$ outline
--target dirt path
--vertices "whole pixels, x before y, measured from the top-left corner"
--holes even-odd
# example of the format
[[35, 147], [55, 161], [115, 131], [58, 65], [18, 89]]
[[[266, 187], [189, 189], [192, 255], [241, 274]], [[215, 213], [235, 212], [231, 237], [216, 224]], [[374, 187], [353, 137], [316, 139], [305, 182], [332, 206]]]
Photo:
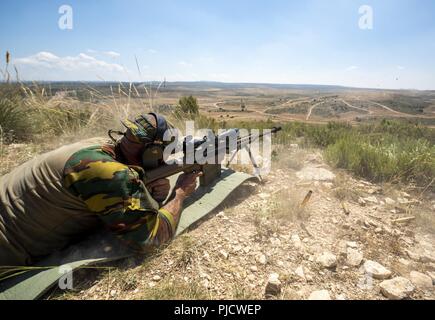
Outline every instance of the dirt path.
[[365, 113], [367, 113], [372, 114], [373, 112], [369, 110], [359, 107], [354, 106], [349, 103], [343, 99], [340, 99], [341, 101], [349, 107], [357, 110], [362, 111]]
[[323, 101], [319, 102], [311, 106], [308, 112], [306, 117], [306, 121], [308, 121], [311, 115], [313, 109], [317, 106], [323, 103]]
[[380, 107], [386, 110], [399, 115], [403, 116], [412, 117], [416, 115], [412, 115], [405, 113], [397, 111], [386, 106], [377, 102], [375, 102], [367, 100], [367, 102], [371, 103]]
[[371, 103], [380, 107], [386, 110], [399, 116], [413, 118], [420, 118], [431, 119], [435, 119], [435, 116], [429, 115], [422, 115], [410, 114], [402, 112], [397, 111], [389, 107], [377, 102], [367, 100], [367, 102]]

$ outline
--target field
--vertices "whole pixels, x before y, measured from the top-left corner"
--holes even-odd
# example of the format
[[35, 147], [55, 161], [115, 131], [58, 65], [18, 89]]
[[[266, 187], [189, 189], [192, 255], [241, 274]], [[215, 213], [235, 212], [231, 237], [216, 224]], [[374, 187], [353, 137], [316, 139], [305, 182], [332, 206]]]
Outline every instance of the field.
[[[356, 89], [333, 86], [320, 86], [212, 83], [208, 82], [182, 83], [101, 83], [57, 82], [53, 83], [42, 83], [4, 84], [0, 89], [3, 113], [0, 117], [1, 139], [2, 145], [23, 141], [33, 141], [33, 145], [50, 140], [53, 135], [74, 141], [83, 137], [105, 135], [108, 129], [123, 129], [119, 121], [151, 111], [162, 113], [181, 127], [185, 118], [194, 119], [196, 129], [235, 127], [259, 128], [270, 127], [275, 123], [284, 126], [284, 135], [290, 139], [303, 138], [313, 146], [324, 148], [327, 156], [335, 166], [349, 170], [365, 178], [377, 181], [386, 181], [400, 177], [407, 182], [430, 183], [433, 176], [434, 135], [432, 128], [435, 124], [435, 91], [397, 91]], [[197, 103], [195, 114], [179, 114], [180, 97], [195, 96]]]
[[233, 84], [206, 82], [177, 83], [130, 84], [108, 83], [65, 83], [39, 84], [49, 95], [75, 97], [84, 102], [92, 102], [97, 105], [106, 103], [115, 99], [119, 105], [126, 104], [135, 104], [152, 105], [158, 111], [167, 112], [174, 109], [180, 97], [190, 95], [197, 97], [201, 113], [222, 122], [230, 119], [252, 121], [270, 119], [274, 121], [300, 121], [312, 123], [326, 123], [330, 121], [345, 121], [353, 124], [383, 118], [396, 119], [408, 119], [431, 126], [435, 126], [435, 91], [404, 91], [364, 89], [358, 89], [334, 86], [283, 85], [263, 84]]
[[[46, 299], [264, 299], [269, 276], [278, 272], [282, 289], [275, 299], [306, 299], [319, 290], [327, 290], [332, 299], [385, 299], [379, 288], [381, 281], [375, 279], [370, 287], [364, 287], [364, 267], [367, 262], [376, 261], [390, 270], [392, 275], [411, 278], [410, 271], [432, 276], [435, 271], [435, 217], [435, 92], [365, 90], [337, 87], [247, 84], [197, 83], [128, 84], [124, 83], [24, 83], [19, 85], [7, 84], [0, 85], [0, 178], [20, 164], [40, 154], [68, 143], [95, 136], [105, 136], [108, 129], [121, 129], [120, 120], [151, 111], [161, 112], [177, 125], [179, 120], [195, 119], [197, 128], [221, 128], [225, 127], [266, 128], [279, 124], [284, 129], [275, 137], [272, 157], [272, 171], [261, 184], [253, 183], [242, 186], [206, 220], [153, 255], [136, 257], [112, 264], [101, 270], [81, 270], [75, 274], [74, 289], [69, 291], [57, 289], [48, 293]], [[179, 117], [179, 99], [191, 95], [197, 98], [200, 114], [189, 114]], [[414, 299], [434, 299], [433, 291], [418, 287], [409, 296]], [[326, 172], [331, 177], [317, 180], [304, 176], [304, 172]], [[326, 253], [335, 257], [335, 267], [325, 267], [320, 261]], [[309, 190], [314, 194], [305, 208], [300, 204]], [[356, 264], [352, 259], [351, 253], [360, 256]], [[252, 168], [233, 168], [250, 172]]]

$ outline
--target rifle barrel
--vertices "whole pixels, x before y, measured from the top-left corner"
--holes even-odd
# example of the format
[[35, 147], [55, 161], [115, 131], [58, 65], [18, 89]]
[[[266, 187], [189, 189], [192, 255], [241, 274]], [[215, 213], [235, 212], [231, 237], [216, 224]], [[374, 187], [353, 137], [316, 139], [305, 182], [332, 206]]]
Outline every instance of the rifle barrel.
[[[197, 171], [201, 170], [201, 164], [195, 163], [191, 164], [187, 164], [184, 162], [185, 156], [184, 154], [182, 162], [180, 158], [172, 164], [166, 164], [161, 165], [156, 168], [145, 172], [145, 183], [149, 183], [159, 179], [167, 178], [168, 177], [181, 172], [190, 172]], [[277, 133], [275, 132], [281, 131], [282, 127], [273, 127], [270, 132], [266, 133], [262, 133], [255, 137], [251, 134], [244, 137], [238, 138], [236, 148], [236, 150], [229, 150], [233, 152], [239, 151], [244, 147], [250, 144], [254, 141], [267, 135]], [[209, 157], [216, 163], [216, 159], [219, 155], [226, 154], [228, 150], [226, 143], [224, 144], [218, 144], [218, 146], [215, 150], [215, 154]], [[199, 146], [200, 148], [203, 144]]]

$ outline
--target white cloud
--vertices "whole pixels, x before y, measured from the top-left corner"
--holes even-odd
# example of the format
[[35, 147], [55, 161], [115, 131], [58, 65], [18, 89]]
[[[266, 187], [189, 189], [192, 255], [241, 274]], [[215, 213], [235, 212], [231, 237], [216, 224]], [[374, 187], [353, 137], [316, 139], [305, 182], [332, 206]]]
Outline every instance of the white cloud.
[[87, 49], [86, 52], [93, 55], [103, 55], [107, 56], [111, 58], [117, 58], [121, 56], [121, 54], [117, 52], [113, 51], [99, 51], [92, 49]]
[[351, 71], [359, 69], [359, 67], [357, 66], [348, 66], [350, 67], [346, 68], [346, 71]]
[[112, 58], [117, 58], [121, 56], [121, 54], [117, 52], [111, 51], [105, 51], [107, 52], [103, 52], [103, 54]]
[[106, 62], [106, 61], [97, 59], [82, 52], [76, 56], [67, 56], [61, 57], [49, 52], [42, 51], [34, 55], [22, 58], [16, 58], [13, 62], [17, 67], [23, 79], [34, 80], [96, 80], [99, 78], [104, 78], [102, 79], [117, 77], [125, 73], [125, 69], [120, 64]]
[[402, 70], [406, 69], [405, 68], [404, 66], [399, 65], [398, 64], [397, 69]]
[[192, 64], [185, 61], [180, 61], [178, 64], [183, 67], [190, 67], [194, 66]]
[[157, 50], [151, 49], [146, 50], [149, 52], [147, 53], [156, 54], [157, 52]]

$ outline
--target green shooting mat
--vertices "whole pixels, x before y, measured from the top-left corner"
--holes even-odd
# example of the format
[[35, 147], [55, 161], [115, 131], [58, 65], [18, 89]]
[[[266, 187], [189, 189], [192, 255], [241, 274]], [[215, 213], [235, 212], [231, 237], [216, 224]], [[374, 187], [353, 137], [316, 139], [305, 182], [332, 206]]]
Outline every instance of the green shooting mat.
[[[0, 300], [29, 300], [38, 299], [59, 281], [68, 272], [89, 266], [121, 259], [134, 255], [134, 253], [117, 241], [113, 235], [107, 232], [103, 232], [95, 235], [62, 251], [55, 253], [23, 273], [14, 275], [0, 282]], [[176, 233], [178, 236], [214, 210], [239, 186], [244, 182], [255, 177], [248, 174], [234, 171], [229, 169], [222, 169], [221, 177], [212, 184], [206, 187], [200, 186], [190, 198], [186, 201]], [[176, 180], [176, 176], [170, 179], [172, 187]]]

